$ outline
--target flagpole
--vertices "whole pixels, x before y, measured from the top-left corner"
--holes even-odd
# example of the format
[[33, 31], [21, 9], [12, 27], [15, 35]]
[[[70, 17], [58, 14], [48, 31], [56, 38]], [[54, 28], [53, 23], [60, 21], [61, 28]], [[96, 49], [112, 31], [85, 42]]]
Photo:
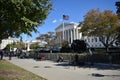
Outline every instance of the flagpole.
[[64, 39], [64, 18], [62, 22], [63, 26], [63, 41]]
[[69, 16], [67, 15], [63, 15], [63, 19], [62, 23], [63, 21], [62, 27], [63, 25], [63, 41], [65, 38], [64, 33], [64, 29], [65, 25], [64, 20], [68, 20], [69, 18]]

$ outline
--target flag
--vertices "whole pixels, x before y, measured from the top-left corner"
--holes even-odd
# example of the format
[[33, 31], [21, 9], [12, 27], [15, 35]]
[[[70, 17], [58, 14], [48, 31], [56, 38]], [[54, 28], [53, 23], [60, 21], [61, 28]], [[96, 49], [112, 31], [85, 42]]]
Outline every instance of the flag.
[[63, 15], [63, 20], [69, 20], [69, 16], [67, 15]]

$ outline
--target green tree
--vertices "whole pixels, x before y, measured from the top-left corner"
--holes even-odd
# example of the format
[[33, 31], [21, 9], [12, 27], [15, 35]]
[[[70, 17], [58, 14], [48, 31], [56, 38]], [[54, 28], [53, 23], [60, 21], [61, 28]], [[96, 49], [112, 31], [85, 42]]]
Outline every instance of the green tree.
[[26, 47], [25, 48], [25, 43], [21, 42], [17, 42], [19, 43], [12, 44], [14, 48], [25, 49]]
[[12, 48], [13, 50], [13, 45], [11, 44], [9, 44], [4, 48], [10, 51]]
[[63, 52], [71, 52], [71, 49], [69, 45], [69, 42], [65, 40], [62, 41], [62, 45], [61, 52], [65, 53]]
[[30, 45], [30, 49], [35, 49], [40, 48], [40, 46], [37, 42], [35, 43]]
[[37, 27], [43, 24], [45, 19], [46, 19], [50, 12], [51, 9], [52, 11], [52, 1], [50, 0], [0, 0], [0, 42], [3, 39], [10, 37], [8, 36], [14, 37], [18, 37], [23, 33], [31, 36], [31, 31], [37, 32]]
[[108, 47], [112, 45], [117, 39], [119, 35], [120, 30], [119, 32], [117, 29], [120, 28], [120, 22], [119, 24], [117, 15], [112, 13], [112, 11], [108, 10], [106, 10], [102, 12], [98, 9], [94, 10], [95, 9], [91, 10], [85, 15], [85, 18], [83, 22], [83, 26], [80, 31], [82, 32], [84, 36], [94, 36], [99, 38], [99, 39], [103, 44], [106, 48], [107, 51], [108, 49]]

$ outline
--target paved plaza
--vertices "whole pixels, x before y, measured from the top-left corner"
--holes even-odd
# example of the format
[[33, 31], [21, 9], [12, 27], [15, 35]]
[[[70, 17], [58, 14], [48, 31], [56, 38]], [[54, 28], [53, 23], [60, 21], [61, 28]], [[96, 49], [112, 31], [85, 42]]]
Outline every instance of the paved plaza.
[[3, 58], [10, 62], [14, 64], [31, 72], [45, 78], [49, 80], [120, 80], [120, 68], [118, 69], [103, 67], [105, 68], [95, 67], [78, 67], [70, 66], [66, 63], [59, 63], [47, 60], [45, 61], [37, 61], [33, 59], [19, 59], [15, 57], [12, 58], [12, 60], [8, 60], [8, 57]]

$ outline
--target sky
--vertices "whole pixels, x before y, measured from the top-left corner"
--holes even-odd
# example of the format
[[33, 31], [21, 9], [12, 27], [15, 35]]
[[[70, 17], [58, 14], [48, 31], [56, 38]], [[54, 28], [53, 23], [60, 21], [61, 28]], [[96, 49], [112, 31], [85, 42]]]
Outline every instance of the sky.
[[84, 20], [84, 15], [85, 17], [86, 13], [92, 9], [98, 9], [99, 7], [100, 11], [110, 10], [114, 12], [112, 13], [116, 13], [116, 9], [117, 11], [115, 4], [115, 2], [120, 1], [120, 0], [52, 0], [53, 6], [53, 10], [51, 10], [49, 16], [48, 14], [48, 18], [44, 21], [46, 22], [41, 26], [38, 26], [37, 30], [40, 32], [38, 33], [31, 32], [32, 36], [32, 37], [26, 35], [22, 35], [24, 41], [25, 40], [35, 40], [37, 36], [38, 37], [41, 34], [45, 34], [49, 32], [55, 32], [55, 28], [56, 28], [62, 23], [63, 15], [67, 15], [69, 16], [69, 20], [65, 20], [65, 22], [73, 22], [78, 23]]

